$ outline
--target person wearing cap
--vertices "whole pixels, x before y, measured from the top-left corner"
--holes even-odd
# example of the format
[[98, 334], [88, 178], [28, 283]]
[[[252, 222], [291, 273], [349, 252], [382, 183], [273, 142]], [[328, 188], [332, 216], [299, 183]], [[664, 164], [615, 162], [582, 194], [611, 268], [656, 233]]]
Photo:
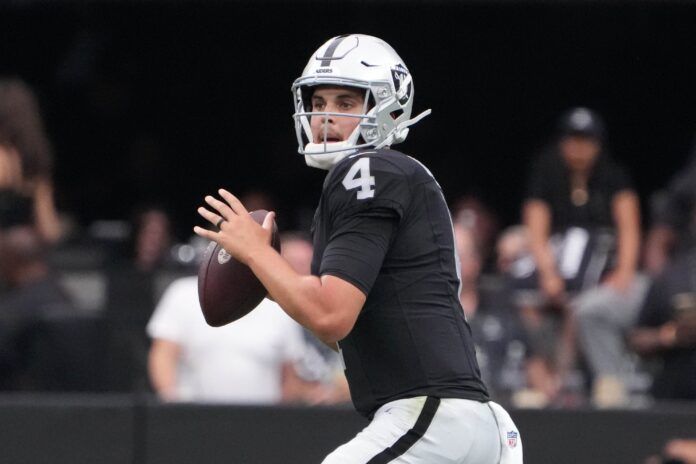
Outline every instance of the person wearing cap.
[[545, 301], [565, 313], [563, 348], [559, 363], [561, 368], [569, 367], [573, 358], [572, 349], [577, 330], [579, 344], [593, 378], [593, 402], [600, 407], [622, 406], [627, 402], [626, 384], [631, 364], [624, 340], [625, 332], [635, 321], [647, 287], [646, 279], [637, 273], [640, 243], [640, 220], [639, 201], [626, 170], [612, 159], [606, 148], [606, 129], [601, 117], [590, 109], [580, 107], [569, 110], [560, 118], [555, 139], [536, 162], [529, 178], [523, 209], [523, 220], [530, 233], [530, 242], [537, 269], [539, 289]]

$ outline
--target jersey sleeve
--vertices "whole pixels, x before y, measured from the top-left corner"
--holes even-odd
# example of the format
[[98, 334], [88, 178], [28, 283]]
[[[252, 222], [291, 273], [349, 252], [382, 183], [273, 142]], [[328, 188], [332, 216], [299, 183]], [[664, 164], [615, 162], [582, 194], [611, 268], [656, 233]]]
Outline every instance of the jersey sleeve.
[[368, 295], [378, 275], [395, 231], [408, 208], [411, 200], [409, 175], [400, 167], [378, 157], [362, 156], [348, 161], [333, 175], [328, 197], [331, 225], [327, 245], [323, 254], [320, 269], [320, 275], [333, 275], [349, 282]]

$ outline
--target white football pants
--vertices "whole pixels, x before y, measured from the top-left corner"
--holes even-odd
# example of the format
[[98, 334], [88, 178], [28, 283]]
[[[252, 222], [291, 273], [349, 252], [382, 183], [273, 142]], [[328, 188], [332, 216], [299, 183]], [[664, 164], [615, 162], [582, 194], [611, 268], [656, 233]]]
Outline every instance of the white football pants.
[[321, 464], [522, 464], [522, 442], [520, 434], [509, 415], [501, 406], [493, 402], [485, 403], [469, 400], [450, 398], [416, 397], [394, 401], [383, 405], [376, 413], [371, 423], [349, 442], [339, 447], [327, 457]]

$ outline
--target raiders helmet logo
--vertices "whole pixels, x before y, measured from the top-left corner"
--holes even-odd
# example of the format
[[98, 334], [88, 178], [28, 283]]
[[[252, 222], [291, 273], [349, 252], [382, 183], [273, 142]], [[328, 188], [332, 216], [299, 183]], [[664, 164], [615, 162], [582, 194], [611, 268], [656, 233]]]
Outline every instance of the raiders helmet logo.
[[409, 72], [404, 65], [398, 64], [391, 69], [392, 77], [397, 98], [400, 104], [405, 104], [411, 96], [412, 80]]

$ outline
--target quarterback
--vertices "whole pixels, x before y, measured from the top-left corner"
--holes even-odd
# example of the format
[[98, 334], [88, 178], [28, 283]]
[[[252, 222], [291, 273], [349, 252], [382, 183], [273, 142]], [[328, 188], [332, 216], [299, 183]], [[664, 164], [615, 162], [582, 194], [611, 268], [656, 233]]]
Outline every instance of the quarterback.
[[298, 275], [269, 244], [274, 213], [269, 213], [261, 227], [253, 221], [240, 201], [225, 189], [204, 199], [209, 207], [198, 212], [219, 230], [194, 229], [198, 235], [216, 241], [238, 260], [247, 264], [287, 314], [341, 352], [355, 409], [372, 420], [363, 431], [326, 457], [324, 464], [487, 464], [523, 462], [521, 435], [506, 411], [490, 399], [480, 376], [470, 330], [459, 301], [459, 275], [451, 220], [441, 188], [425, 166], [411, 157], [389, 148], [405, 139], [411, 126], [430, 111], [411, 119], [414, 91], [413, 76], [390, 45], [375, 37], [353, 34], [331, 38], [312, 55], [302, 74], [292, 85], [299, 150], [309, 166], [328, 170], [313, 224], [314, 253], [311, 276]]

